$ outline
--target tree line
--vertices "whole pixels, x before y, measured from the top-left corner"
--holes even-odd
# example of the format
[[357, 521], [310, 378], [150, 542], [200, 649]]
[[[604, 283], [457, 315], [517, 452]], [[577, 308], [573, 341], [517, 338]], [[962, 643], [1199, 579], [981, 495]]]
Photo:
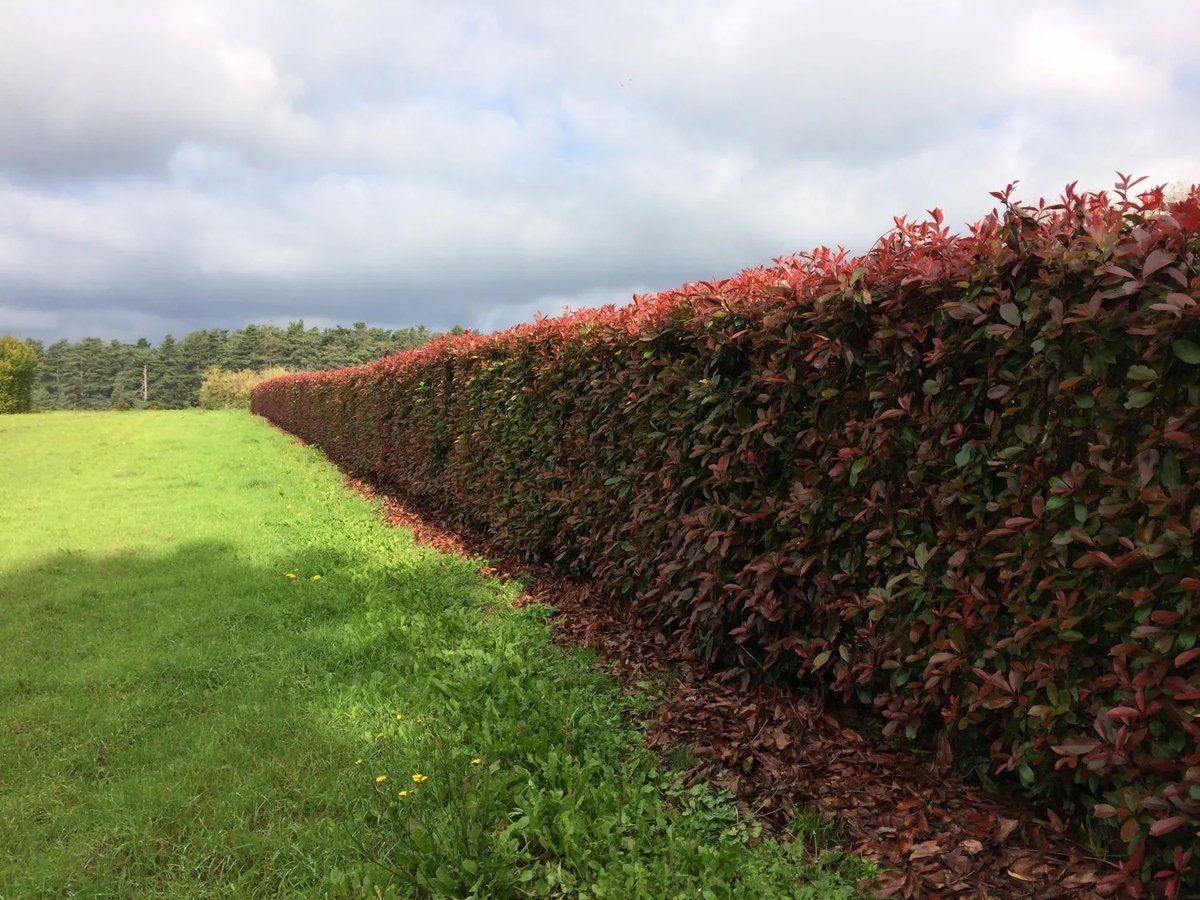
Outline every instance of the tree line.
[[76, 342], [61, 340], [46, 345], [38, 341], [27, 341], [37, 354], [38, 370], [32, 397], [34, 409], [94, 410], [118, 408], [184, 408], [198, 405], [201, 384], [206, 373], [215, 367], [226, 371], [257, 370], [279, 367], [292, 371], [321, 370], [365, 363], [401, 350], [422, 346], [437, 335], [422, 325], [393, 331], [355, 323], [352, 327], [306, 328], [302, 320], [289, 323], [287, 327], [251, 324], [239, 330], [209, 329], [194, 331], [179, 340], [168, 334], [156, 347], [144, 338], [132, 343], [88, 337]]

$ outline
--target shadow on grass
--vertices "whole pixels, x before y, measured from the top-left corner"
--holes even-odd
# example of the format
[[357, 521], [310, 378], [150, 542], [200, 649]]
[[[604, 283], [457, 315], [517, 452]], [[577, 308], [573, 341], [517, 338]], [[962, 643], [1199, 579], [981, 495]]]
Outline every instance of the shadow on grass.
[[[373, 565], [328, 546], [300, 546], [285, 557], [247, 558], [245, 550], [222, 542], [184, 542], [165, 555], [133, 550], [108, 556], [58, 551], [23, 569], [0, 575], [0, 882], [23, 894], [44, 895], [131, 890], [202, 896], [219, 884], [254, 891], [310, 890], [333, 878], [366, 885], [374, 876], [386, 879], [396, 822], [378, 806], [377, 771], [430, 759], [430, 738], [465, 761], [481, 751], [478, 739], [463, 747], [469, 720], [493, 750], [502, 735], [511, 760], [548, 749], [547, 738], [563, 738], [564, 712], [537, 704], [556, 683], [541, 667], [549, 658], [545, 630], [517, 611], [480, 616], [480, 609], [506, 610], [500, 590], [479, 578], [470, 562], [407, 548], [397, 539], [394, 563]], [[487, 827], [509, 814], [506, 800]]]
[[[0, 856], [0, 883], [22, 896], [98, 891], [105, 896], [162, 889], [172, 895], [207, 895], [219, 885], [252, 891], [308, 888], [356, 852], [327, 828], [331, 815], [346, 814], [345, 776], [355, 741], [349, 732], [323, 727], [335, 716], [324, 714], [336, 692], [328, 675], [328, 642], [313, 633], [333, 631], [358, 614], [362, 595], [338, 573], [354, 568], [342, 553], [309, 547], [286, 559], [249, 560], [229, 544], [195, 541], [163, 554], [132, 551], [104, 557], [58, 551], [30, 567], [0, 574]], [[340, 660], [345, 675], [353, 679], [353, 667]]]
[[475, 563], [414, 548], [394, 533], [361, 558], [322, 544], [300, 546], [286, 557], [248, 558], [244, 550], [218, 542], [185, 543], [166, 554], [129, 552], [103, 557], [61, 551], [0, 579], [0, 867], [0, 881], [18, 895], [296, 896], [568, 895], [588, 884], [609, 895], [637, 888], [668, 897], [710, 884], [756, 896], [853, 897], [849, 882], [863, 871], [796, 861], [748, 827], [725, 797], [683, 785], [661, 770], [626, 717], [630, 702], [582, 656], [552, 648], [542, 610], [510, 608], [500, 587], [477, 575]]

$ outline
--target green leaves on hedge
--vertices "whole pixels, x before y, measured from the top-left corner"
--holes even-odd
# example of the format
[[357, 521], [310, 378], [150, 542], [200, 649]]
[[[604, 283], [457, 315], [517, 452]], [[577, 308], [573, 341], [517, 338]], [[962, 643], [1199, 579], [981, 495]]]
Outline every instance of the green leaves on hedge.
[[1189, 339], [1180, 339], [1172, 343], [1172, 348], [1176, 356], [1182, 361], [1191, 365], [1200, 365], [1200, 345]]

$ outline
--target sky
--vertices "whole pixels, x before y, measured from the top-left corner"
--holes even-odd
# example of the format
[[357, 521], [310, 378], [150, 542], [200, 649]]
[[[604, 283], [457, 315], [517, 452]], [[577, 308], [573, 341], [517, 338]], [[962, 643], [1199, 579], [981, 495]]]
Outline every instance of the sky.
[[1157, 183], [1200, 182], [1200, 3], [853, 0], [837, 3], [692, 0], [445, 2], [11, 0], [0, 29], [0, 331], [49, 341], [89, 336], [127, 340], [258, 322], [496, 329], [565, 307], [596, 306], [735, 272], [822, 244], [865, 252], [899, 214], [918, 216], [936, 205], [960, 228], [995, 207], [989, 192], [1019, 180], [1018, 198], [1057, 197], [1069, 181], [1094, 191], [1111, 187], [1119, 170]]

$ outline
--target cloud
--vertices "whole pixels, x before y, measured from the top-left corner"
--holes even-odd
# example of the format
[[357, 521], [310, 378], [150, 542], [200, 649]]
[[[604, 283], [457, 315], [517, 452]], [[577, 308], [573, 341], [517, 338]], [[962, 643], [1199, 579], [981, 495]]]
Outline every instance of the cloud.
[[1056, 195], [1069, 180], [1102, 189], [1120, 168], [1163, 181], [1200, 180], [1200, 69], [1189, 37], [1200, 25], [1200, 9], [1187, 2], [1159, 3], [1154, 24], [1117, 3], [1007, 4], [1003, 9], [964, 4], [618, 3], [547, 4], [530, 2], [431, 4], [38, 3], [14, 6], [0, 35], [0, 328], [45, 338], [93, 333], [123, 338], [290, 319], [492, 329], [567, 305], [591, 305], [725, 274], [821, 243], [864, 249], [900, 215], [941, 205], [951, 222], [974, 220], [992, 207], [988, 191], [1020, 178], [1022, 196]]
[[184, 138], [226, 142], [268, 159], [284, 147], [312, 142], [317, 123], [293, 109], [297, 80], [283, 77], [267, 52], [222, 31], [221, 23], [202, 4], [50, 3], [20, 4], [7, 10], [0, 83], [0, 160], [9, 176], [31, 180], [99, 177], [155, 170]]

